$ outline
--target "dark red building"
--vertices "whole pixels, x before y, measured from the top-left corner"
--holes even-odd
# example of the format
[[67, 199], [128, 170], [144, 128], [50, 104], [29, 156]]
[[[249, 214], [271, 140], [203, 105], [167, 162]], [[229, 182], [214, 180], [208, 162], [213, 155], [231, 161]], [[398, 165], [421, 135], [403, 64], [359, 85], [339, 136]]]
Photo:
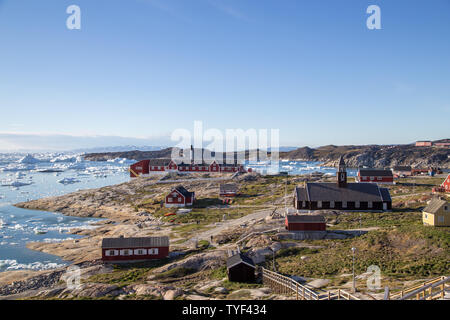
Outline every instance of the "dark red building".
[[388, 184], [392, 184], [394, 183], [394, 179], [393, 174], [391, 170], [367, 169], [361, 169], [358, 171], [357, 178], [357, 182], [377, 183]]
[[168, 207], [181, 207], [188, 206], [192, 205], [195, 200], [195, 194], [196, 193], [187, 191], [184, 187], [180, 185], [175, 188], [166, 196], [165, 201], [165, 206]]
[[321, 215], [291, 215], [287, 214], [285, 220], [285, 226], [288, 231], [326, 231], [326, 223], [325, 218]]
[[169, 254], [169, 239], [166, 235], [161, 237], [140, 237], [126, 238], [122, 237], [116, 238], [103, 238], [102, 243], [102, 260], [106, 262], [133, 262], [166, 258]]

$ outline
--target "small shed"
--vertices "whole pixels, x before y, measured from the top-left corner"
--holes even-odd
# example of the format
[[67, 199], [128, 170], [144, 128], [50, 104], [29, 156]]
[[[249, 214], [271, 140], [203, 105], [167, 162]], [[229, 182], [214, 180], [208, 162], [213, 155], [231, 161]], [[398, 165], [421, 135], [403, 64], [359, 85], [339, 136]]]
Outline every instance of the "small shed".
[[233, 197], [238, 196], [239, 193], [237, 184], [221, 184], [219, 188], [220, 188], [220, 192], [219, 193], [220, 197]]
[[106, 262], [132, 262], [166, 258], [169, 254], [169, 239], [166, 235], [159, 237], [133, 237], [127, 238], [123, 237], [113, 238], [103, 238], [101, 246], [102, 252], [102, 260]]
[[326, 231], [326, 223], [325, 218], [321, 215], [307, 215], [287, 214], [285, 220], [285, 226], [288, 231]]
[[228, 258], [227, 263], [227, 272], [229, 281], [238, 282], [244, 282], [248, 283], [255, 282], [255, 274], [256, 268], [253, 260], [249, 257], [241, 253], [237, 253]]

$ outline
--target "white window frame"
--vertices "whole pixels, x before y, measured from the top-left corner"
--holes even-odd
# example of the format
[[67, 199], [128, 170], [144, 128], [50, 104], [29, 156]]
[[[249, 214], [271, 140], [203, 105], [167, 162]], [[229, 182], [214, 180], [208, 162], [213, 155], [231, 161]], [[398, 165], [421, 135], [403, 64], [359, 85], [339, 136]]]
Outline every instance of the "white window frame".
[[131, 249], [124, 249], [120, 250], [120, 255], [123, 256], [128, 256], [133, 255], [133, 250]]
[[134, 252], [135, 255], [146, 255], [147, 253], [147, 249], [143, 249], [141, 248], [139, 249], [135, 249]]
[[117, 256], [118, 254], [118, 250], [107, 249], [105, 252], [105, 255], [108, 256]]

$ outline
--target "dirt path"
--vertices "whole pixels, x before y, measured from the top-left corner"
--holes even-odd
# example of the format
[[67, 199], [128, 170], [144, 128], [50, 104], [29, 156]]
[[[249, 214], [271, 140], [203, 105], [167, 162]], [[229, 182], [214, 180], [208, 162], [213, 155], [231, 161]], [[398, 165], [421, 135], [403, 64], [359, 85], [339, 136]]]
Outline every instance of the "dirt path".
[[[272, 209], [265, 209], [267, 210], [262, 210], [245, 216], [240, 218], [223, 222], [220, 225], [208, 230], [201, 232], [195, 237], [199, 240], [206, 240], [210, 241], [212, 235], [214, 237], [223, 231], [231, 227], [238, 227], [243, 224], [252, 220], [258, 220], [263, 219], [273, 211]], [[187, 241], [191, 241], [195, 238], [192, 238]]]

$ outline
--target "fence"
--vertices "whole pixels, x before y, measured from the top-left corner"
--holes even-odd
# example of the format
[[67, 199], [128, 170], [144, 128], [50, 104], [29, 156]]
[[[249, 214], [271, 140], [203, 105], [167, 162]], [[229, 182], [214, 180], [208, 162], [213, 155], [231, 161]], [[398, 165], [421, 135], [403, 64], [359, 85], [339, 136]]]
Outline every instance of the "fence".
[[323, 293], [319, 293], [301, 284], [293, 279], [272, 271], [262, 268], [262, 278], [264, 284], [269, 286], [275, 293], [282, 294], [291, 295], [295, 295], [297, 300], [358, 300], [360, 299], [344, 290], [339, 289], [334, 291], [330, 291]]
[[[274, 293], [289, 295], [295, 295], [297, 300], [360, 300], [359, 298], [344, 290], [340, 289], [319, 293], [303, 285], [291, 278], [269, 270], [264, 268], [261, 268], [263, 283], [271, 288]], [[436, 278], [393, 294], [389, 294], [387, 300], [406, 300], [410, 299], [415, 300], [427, 300], [444, 299], [446, 292], [450, 292], [450, 277], [446, 276], [441, 276], [443, 277]], [[375, 300], [375, 298], [370, 296], [371, 299]]]
[[423, 283], [419, 285], [414, 286], [394, 294], [389, 295], [388, 299], [393, 300], [406, 300], [410, 299], [419, 300], [427, 300], [444, 299], [446, 292], [450, 292], [450, 277], [446, 276], [441, 276], [443, 277], [436, 278]]

